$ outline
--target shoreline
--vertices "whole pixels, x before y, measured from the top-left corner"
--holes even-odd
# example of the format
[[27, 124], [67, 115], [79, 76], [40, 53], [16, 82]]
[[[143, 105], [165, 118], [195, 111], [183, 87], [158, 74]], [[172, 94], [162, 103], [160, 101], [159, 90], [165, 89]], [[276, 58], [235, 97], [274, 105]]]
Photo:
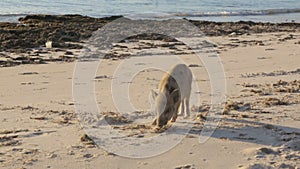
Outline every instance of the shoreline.
[[86, 13], [70, 12], [70, 11], [63, 13], [51, 13], [44, 12], [28, 13], [24, 12], [16, 13], [4, 13], [0, 14], [0, 22], [11, 22], [16, 23], [18, 22], [18, 18], [27, 16], [28, 15], [37, 15], [41, 14], [48, 15], [62, 15], [73, 14], [87, 16], [95, 18], [101, 18], [119, 15], [132, 19], [136, 20], [143, 19], [141, 20], [152, 19], [158, 20], [177, 19], [181, 19], [186, 18], [190, 20], [204, 21], [225, 22], [251, 21], [256, 22], [271, 23], [294, 22], [300, 22], [300, 9], [293, 7], [291, 8], [271, 8], [252, 10], [234, 10], [226, 9], [214, 11], [198, 12], [194, 10], [188, 11], [184, 10], [180, 12], [174, 12], [169, 11], [161, 12], [153, 12], [148, 13], [144, 11], [140, 12], [118, 13], [100, 13], [100, 15], [95, 13]]
[[[78, 54], [84, 45], [86, 40], [90, 38], [94, 31], [113, 21], [122, 17], [123, 16], [113, 16], [101, 18], [95, 18], [79, 15], [44, 15], [29, 15], [19, 18], [19, 23], [0, 22], [0, 51], [0, 67], [13, 66], [23, 64], [43, 64], [48, 62], [63, 61], [75, 61], [78, 55], [73, 55], [74, 52], [68, 52], [68, 50], [73, 49]], [[286, 32], [291, 33], [290, 35], [282, 38], [282, 41], [288, 40], [294, 38], [292, 34], [300, 32], [300, 23], [267, 23], [247, 21], [231, 22], [224, 22], [202, 21], [184, 19], [187, 21], [195, 25], [203, 34], [209, 38], [213, 37], [226, 36], [236, 37], [241, 36], [255, 34]], [[126, 39], [135, 40], [161, 40], [171, 42], [179, 42], [175, 39], [164, 35], [156, 34], [140, 34]], [[129, 55], [120, 55], [110, 54], [104, 58], [123, 58]], [[47, 49], [44, 44], [48, 41], [52, 41], [52, 49]], [[58, 58], [51, 58], [52, 52], [61, 54]], [[160, 24], [165, 22], [157, 20], [154, 24]], [[261, 44], [259, 41], [253, 43]], [[12, 53], [15, 57], [10, 57]]]
[[[113, 16], [101, 18], [95, 18], [79, 15], [27, 15], [27, 16], [19, 18], [19, 23], [0, 22], [0, 67], [13, 66], [23, 64], [43, 64], [48, 62], [63, 61], [75, 61], [78, 55], [73, 55], [73, 52], [68, 52], [69, 49], [75, 50], [77, 54], [78, 54], [84, 45], [86, 40], [88, 40], [96, 30], [113, 21], [122, 17], [123, 16]], [[202, 21], [184, 19], [199, 28], [199, 33], [203, 34], [209, 38], [223, 36], [230, 36], [235, 37], [254, 34], [287, 32], [291, 33], [291, 35], [281, 38], [282, 41], [293, 39], [292, 34], [300, 32], [300, 23], [267, 23], [247, 21], [231, 22], [224, 22]], [[160, 40], [172, 42], [179, 42], [175, 39], [161, 34], [140, 34], [132, 37], [128, 37], [127, 39], [136, 40]], [[123, 58], [129, 55], [118, 55], [110, 54], [104, 58]], [[52, 42], [52, 49], [47, 49], [45, 45], [48, 40]], [[62, 54], [57, 58], [51, 58], [52, 52]], [[159, 24], [164, 23], [164, 21], [157, 20], [154, 24]], [[14, 57], [10, 57], [12, 53]]]
[[[16, 51], [21, 50], [20, 53], [29, 48], [34, 48], [43, 47], [47, 41], [53, 41], [54, 47], [63, 48], [80, 48], [80, 45], [72, 44], [66, 44], [66, 42], [77, 43], [87, 39], [92, 35], [92, 32], [112, 21], [123, 16], [113, 16], [101, 18], [95, 18], [79, 15], [27, 15], [27, 16], [19, 18], [19, 23], [0, 22], [0, 41], [3, 41], [0, 45], [0, 51]], [[231, 22], [223, 22], [203, 21], [191, 20], [185, 19], [196, 26], [208, 37], [215, 36], [226, 36], [232, 34], [241, 35], [245, 34], [273, 32], [300, 32], [300, 23], [267, 23], [247, 21]]]
[[[25, 64], [44, 64], [44, 63], [61, 61], [66, 62], [76, 61], [82, 47], [85, 45], [85, 41], [91, 37], [94, 31], [113, 21], [122, 17], [123, 16], [113, 16], [101, 18], [95, 18], [79, 15], [30, 15], [19, 18], [19, 23], [0, 22], [0, 52], [0, 67], [4, 67]], [[222, 22], [202, 21], [190, 20], [184, 19], [194, 25], [209, 38], [218, 37], [224, 37], [228, 36], [233, 37], [245, 36], [254, 34], [273, 33], [278, 33], [282, 32], [287, 33], [291, 34], [278, 40], [283, 41], [294, 39], [293, 33], [300, 33], [300, 23], [265, 23], [248, 21], [230, 22]], [[159, 34], [140, 34], [126, 39], [131, 40], [160, 40], [171, 43], [175, 42], [182, 43], [173, 38]], [[106, 58], [125, 58], [130, 56], [130, 54], [117, 54], [109, 53], [103, 57]], [[52, 41], [52, 47], [49, 49], [44, 46], [47, 41]], [[253, 43], [258, 45], [262, 45], [262, 42], [254, 40], [246, 43]], [[160, 24], [165, 21], [155, 21], [154, 24]], [[53, 53], [60, 56], [54, 58], [52, 57]]]

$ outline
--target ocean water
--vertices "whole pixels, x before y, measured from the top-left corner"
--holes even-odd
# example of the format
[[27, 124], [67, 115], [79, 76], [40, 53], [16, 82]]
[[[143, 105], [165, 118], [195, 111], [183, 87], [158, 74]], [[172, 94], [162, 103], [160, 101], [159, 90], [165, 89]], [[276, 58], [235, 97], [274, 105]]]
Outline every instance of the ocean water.
[[241, 20], [248, 21], [248, 20], [266, 22], [300, 22], [300, 0], [62, 0], [9, 0], [0, 0], [0, 21], [4, 21], [17, 22], [17, 18], [30, 14], [78, 14], [96, 17], [101, 17], [115, 15], [124, 15], [136, 19], [151, 19], [180, 18], [186, 18], [198, 20], [227, 21], [237, 21]]

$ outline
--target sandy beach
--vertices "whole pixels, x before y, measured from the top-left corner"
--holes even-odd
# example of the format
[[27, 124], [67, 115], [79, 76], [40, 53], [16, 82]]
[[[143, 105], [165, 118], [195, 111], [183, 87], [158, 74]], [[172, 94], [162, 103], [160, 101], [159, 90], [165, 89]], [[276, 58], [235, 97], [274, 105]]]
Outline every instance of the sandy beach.
[[[0, 61], [0, 168], [55, 168], [85, 168], [122, 169], [131, 168], [151, 169], [155, 168], [186, 169], [199, 169], [233, 168], [253, 169], [278, 168], [299, 169], [300, 163], [300, 23], [281, 23], [277, 24], [246, 22], [226, 22], [222, 23], [201, 21], [189, 21], [203, 31], [224, 66], [226, 81], [226, 101], [219, 125], [210, 138], [204, 143], [199, 143], [199, 135], [207, 118], [210, 106], [211, 90], [210, 79], [205, 66], [188, 46], [177, 40], [163, 36], [151, 35], [135, 36], [115, 44], [111, 52], [104, 58], [100, 58], [98, 70], [93, 80], [96, 101], [101, 110], [100, 115], [112, 123], [112, 127], [128, 137], [139, 139], [155, 135], [146, 124], [130, 122], [130, 118], [117, 111], [112, 97], [111, 82], [119, 77], [114, 75], [115, 71], [124, 61], [152, 66], [151, 58], [155, 56], [168, 59], [176, 56], [184, 61], [194, 73], [194, 79], [200, 88], [201, 102], [191, 105], [193, 112], [188, 120], [193, 123], [193, 127], [180, 143], [169, 151], [150, 158], [133, 158], [123, 157], [99, 147], [88, 137], [76, 113], [73, 91], [74, 71], [83, 46], [94, 31], [117, 18], [113, 17], [99, 19], [77, 16], [57, 16], [33, 15], [21, 19], [19, 23], [0, 23], [1, 42]], [[138, 73], [129, 83], [130, 102], [140, 112], [133, 112], [151, 122], [154, 118], [147, 113], [150, 106], [148, 98], [150, 90], [156, 88], [164, 72], [152, 69], [147, 69]], [[53, 40], [53, 48], [45, 48], [45, 42]], [[183, 119], [180, 115], [179, 120], [172, 125], [179, 125]]]

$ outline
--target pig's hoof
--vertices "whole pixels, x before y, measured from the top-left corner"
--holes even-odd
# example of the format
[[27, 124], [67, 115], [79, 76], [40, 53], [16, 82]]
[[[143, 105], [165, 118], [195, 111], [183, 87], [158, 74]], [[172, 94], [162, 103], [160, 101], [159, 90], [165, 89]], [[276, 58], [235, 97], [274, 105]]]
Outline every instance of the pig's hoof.
[[153, 133], [161, 133], [162, 132], [162, 128], [158, 126], [155, 126], [152, 130]]
[[171, 122], [176, 122], [176, 119], [178, 118], [173, 118], [172, 117]]

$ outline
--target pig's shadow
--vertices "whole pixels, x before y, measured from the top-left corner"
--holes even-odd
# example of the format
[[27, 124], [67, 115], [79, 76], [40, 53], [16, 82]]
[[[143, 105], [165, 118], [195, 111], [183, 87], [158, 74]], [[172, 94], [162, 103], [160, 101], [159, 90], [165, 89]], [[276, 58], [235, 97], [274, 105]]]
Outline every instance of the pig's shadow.
[[[177, 121], [170, 129], [170, 131], [166, 130], [166, 134], [170, 133], [174, 133], [182, 135], [186, 135], [189, 137], [193, 137], [206, 136], [221, 139], [253, 143], [258, 144], [269, 146], [280, 146], [283, 144], [293, 140], [300, 139], [300, 128], [296, 128], [277, 125], [260, 122], [250, 121], [246, 120], [234, 119], [223, 118], [219, 125], [213, 132], [211, 136], [200, 133], [203, 129], [204, 123], [198, 123]], [[288, 147], [295, 150], [300, 151], [300, 145], [295, 147]], [[186, 127], [182, 127], [186, 125], [193, 125], [193, 127], [188, 129]]]

